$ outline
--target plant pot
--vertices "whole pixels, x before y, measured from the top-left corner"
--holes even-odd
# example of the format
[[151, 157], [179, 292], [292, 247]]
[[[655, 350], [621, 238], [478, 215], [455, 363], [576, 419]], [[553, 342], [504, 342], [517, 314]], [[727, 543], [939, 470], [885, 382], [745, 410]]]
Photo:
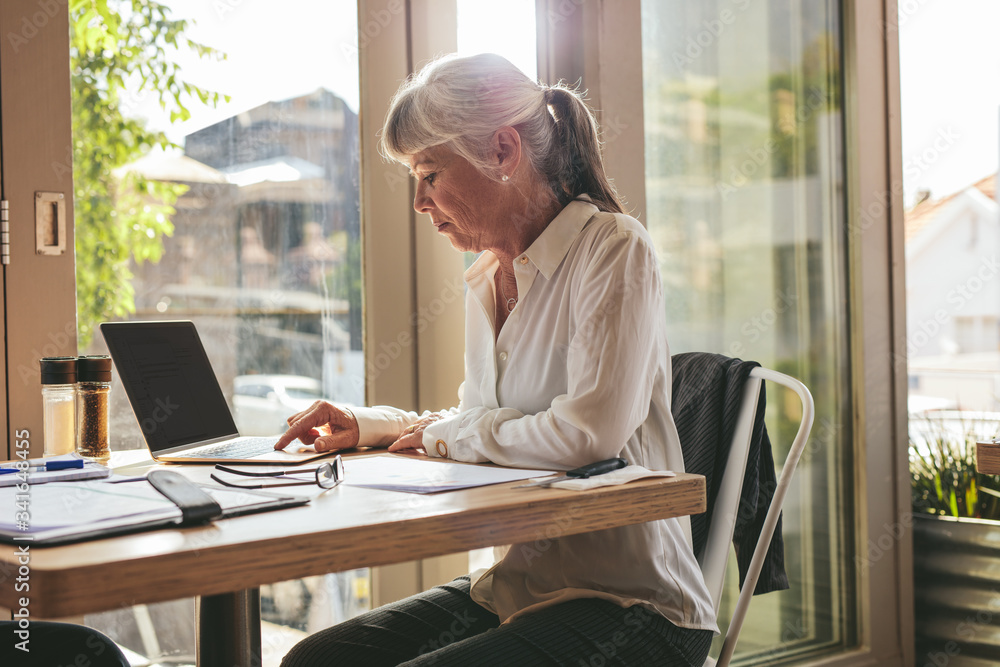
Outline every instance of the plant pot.
[[913, 523], [916, 661], [917, 667], [996, 667], [1000, 662], [1000, 522], [976, 519], [963, 519], [916, 514]]

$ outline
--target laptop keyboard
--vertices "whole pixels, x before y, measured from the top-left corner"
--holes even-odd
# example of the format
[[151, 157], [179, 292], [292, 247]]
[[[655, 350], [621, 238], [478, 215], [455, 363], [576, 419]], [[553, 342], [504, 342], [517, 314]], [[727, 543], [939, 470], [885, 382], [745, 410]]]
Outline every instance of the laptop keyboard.
[[239, 459], [246, 458], [274, 451], [274, 444], [277, 440], [273, 437], [245, 437], [233, 441], [205, 447], [192, 451], [170, 455], [177, 458], [220, 458]]

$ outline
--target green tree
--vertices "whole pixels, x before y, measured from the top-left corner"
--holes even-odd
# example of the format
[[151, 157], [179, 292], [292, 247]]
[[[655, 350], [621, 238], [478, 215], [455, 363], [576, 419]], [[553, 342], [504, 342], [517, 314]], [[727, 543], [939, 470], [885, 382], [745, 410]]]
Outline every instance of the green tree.
[[124, 168], [156, 147], [166, 148], [173, 145], [162, 132], [149, 130], [143, 121], [125, 116], [122, 106], [151, 94], [174, 122], [190, 118], [189, 103], [216, 105], [223, 96], [183, 81], [173, 54], [187, 48], [206, 58], [225, 58], [218, 51], [184, 37], [188, 21], [170, 19], [170, 9], [154, 0], [70, 0], [74, 193], [75, 197], [77, 306], [80, 347], [87, 347], [99, 322], [114, 317], [123, 317], [135, 310], [130, 260], [158, 262], [163, 252], [162, 237], [172, 235], [173, 205], [185, 189], [182, 185], [151, 181]]

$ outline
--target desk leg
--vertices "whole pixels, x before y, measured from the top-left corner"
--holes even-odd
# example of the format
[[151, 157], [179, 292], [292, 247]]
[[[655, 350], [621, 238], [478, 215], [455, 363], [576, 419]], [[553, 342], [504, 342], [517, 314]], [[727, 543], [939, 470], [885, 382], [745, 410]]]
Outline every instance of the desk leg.
[[197, 655], [199, 667], [261, 667], [260, 600], [259, 588], [253, 588], [233, 593], [198, 597], [196, 611], [198, 626]]

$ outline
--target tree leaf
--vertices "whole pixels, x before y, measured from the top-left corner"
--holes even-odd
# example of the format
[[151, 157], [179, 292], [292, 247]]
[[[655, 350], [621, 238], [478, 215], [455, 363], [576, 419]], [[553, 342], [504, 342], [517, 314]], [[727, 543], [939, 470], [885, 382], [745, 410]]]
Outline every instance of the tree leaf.
[[[70, 4], [73, 150], [76, 233], [78, 330], [80, 348], [87, 346], [99, 322], [135, 312], [130, 262], [159, 261], [163, 253], [162, 238], [173, 234], [173, 205], [186, 188], [179, 184], [149, 182], [134, 174], [122, 174], [122, 168], [155, 148], [173, 146], [164, 134], [149, 130], [143, 121], [122, 115], [122, 101], [129, 99], [126, 83], [140, 80], [139, 90], [149, 90], [174, 121], [191, 117], [184, 98], [204, 100], [201, 89], [184, 81], [175, 53], [178, 42], [189, 25], [187, 21], [169, 19], [169, 9], [155, 0], [72, 0]], [[201, 57], [219, 57], [217, 50], [180, 40]], [[220, 97], [214, 92], [209, 100], [214, 105]]]

